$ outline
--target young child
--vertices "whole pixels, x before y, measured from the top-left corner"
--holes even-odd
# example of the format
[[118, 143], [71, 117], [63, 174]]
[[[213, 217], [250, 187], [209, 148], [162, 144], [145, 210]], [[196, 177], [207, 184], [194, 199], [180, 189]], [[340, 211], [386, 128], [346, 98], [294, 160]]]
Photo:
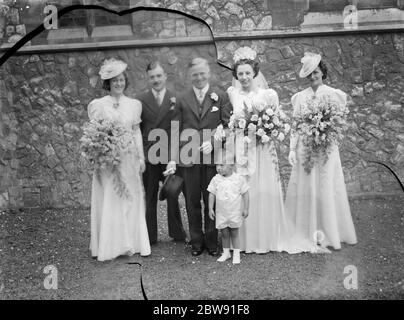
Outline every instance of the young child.
[[[248, 217], [249, 199], [248, 191], [249, 187], [244, 177], [234, 172], [234, 164], [223, 163], [217, 165], [217, 173], [212, 179], [207, 189], [210, 192], [209, 197], [209, 215], [212, 220], [216, 219], [216, 228], [222, 232], [222, 240], [223, 252], [221, 256], [217, 261], [223, 262], [231, 257], [230, 250], [230, 239], [233, 247], [233, 264], [240, 264], [240, 258], [239, 228], [244, 218]], [[216, 213], [214, 209], [216, 201]]]

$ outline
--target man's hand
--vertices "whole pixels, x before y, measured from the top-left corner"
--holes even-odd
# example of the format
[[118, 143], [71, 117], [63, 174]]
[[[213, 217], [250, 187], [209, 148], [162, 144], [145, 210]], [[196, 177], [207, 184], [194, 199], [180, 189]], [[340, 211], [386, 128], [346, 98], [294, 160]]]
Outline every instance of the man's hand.
[[175, 161], [169, 161], [168, 165], [167, 163], [166, 171], [163, 172], [164, 177], [165, 176], [173, 174], [176, 172], [176, 165]]
[[211, 153], [213, 149], [212, 145], [210, 141], [205, 141], [199, 148], [202, 152], [202, 153], [206, 154], [210, 154]]
[[242, 216], [244, 219], [248, 217], [249, 213], [248, 209], [244, 209], [242, 213]]
[[209, 216], [211, 220], [214, 220], [215, 218], [215, 213], [213, 209], [210, 209], [209, 212]]
[[290, 151], [288, 158], [289, 163], [293, 166], [297, 163], [297, 161], [296, 152], [294, 151]]

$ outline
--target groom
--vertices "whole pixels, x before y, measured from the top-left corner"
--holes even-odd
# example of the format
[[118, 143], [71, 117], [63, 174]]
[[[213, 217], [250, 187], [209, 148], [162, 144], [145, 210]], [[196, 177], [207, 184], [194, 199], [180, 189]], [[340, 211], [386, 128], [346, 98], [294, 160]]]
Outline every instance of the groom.
[[[174, 113], [175, 99], [175, 95], [166, 88], [166, 84], [167, 76], [162, 66], [157, 60], [149, 64], [146, 69], [149, 84], [151, 88], [139, 98], [142, 104], [141, 126], [146, 164], [146, 169], [143, 175], [143, 181], [145, 189], [146, 199], [146, 220], [148, 231], [150, 244], [155, 244], [157, 241], [157, 201], [159, 182], [164, 179], [164, 172], [169, 169], [174, 170], [175, 166], [168, 162], [170, 151], [169, 145], [171, 128], [171, 120]], [[167, 195], [167, 202], [168, 230], [170, 237], [177, 241], [185, 241], [185, 232], [182, 223], [178, 202], [178, 198], [174, 198]], [[164, 130], [168, 137], [168, 140], [157, 145], [157, 141], [153, 140], [153, 133], [157, 133], [160, 130]]]
[[[230, 117], [231, 106], [226, 93], [216, 87], [210, 86], [209, 81], [211, 76], [208, 61], [202, 58], [195, 58], [188, 65], [192, 86], [179, 97], [175, 110], [173, 121], [178, 121], [180, 134], [179, 152], [177, 153], [178, 173], [184, 180], [184, 186], [183, 191], [186, 203], [193, 256], [200, 255], [206, 248], [211, 256], [218, 255], [217, 238], [217, 232], [214, 221], [209, 218], [208, 193], [207, 188], [212, 178], [217, 173], [213, 159], [214, 152], [213, 148], [214, 140], [212, 135], [206, 136], [202, 130], [210, 132], [220, 124], [227, 125]], [[189, 158], [189, 143], [185, 137], [191, 138], [191, 142], [197, 143], [196, 148], [192, 148], [193, 154]], [[201, 195], [204, 203], [204, 233], [202, 229]]]

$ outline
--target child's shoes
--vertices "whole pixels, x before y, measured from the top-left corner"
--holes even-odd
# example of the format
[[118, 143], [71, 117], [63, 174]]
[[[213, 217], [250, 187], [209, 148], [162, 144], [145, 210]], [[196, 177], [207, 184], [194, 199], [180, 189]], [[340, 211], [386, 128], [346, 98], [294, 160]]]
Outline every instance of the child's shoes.
[[234, 249], [233, 252], [233, 258], [232, 263], [235, 264], [240, 264], [240, 249]]
[[216, 260], [219, 262], [223, 262], [231, 258], [230, 249], [228, 248], [223, 248], [223, 252], [221, 256]]

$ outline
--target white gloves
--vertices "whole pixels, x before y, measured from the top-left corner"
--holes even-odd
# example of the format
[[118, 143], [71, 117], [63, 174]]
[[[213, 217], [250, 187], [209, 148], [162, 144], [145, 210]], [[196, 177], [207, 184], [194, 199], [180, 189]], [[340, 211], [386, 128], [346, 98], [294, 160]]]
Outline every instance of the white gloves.
[[202, 152], [202, 153], [206, 154], [210, 154], [211, 153], [213, 149], [212, 145], [210, 141], [205, 141], [199, 148]]

